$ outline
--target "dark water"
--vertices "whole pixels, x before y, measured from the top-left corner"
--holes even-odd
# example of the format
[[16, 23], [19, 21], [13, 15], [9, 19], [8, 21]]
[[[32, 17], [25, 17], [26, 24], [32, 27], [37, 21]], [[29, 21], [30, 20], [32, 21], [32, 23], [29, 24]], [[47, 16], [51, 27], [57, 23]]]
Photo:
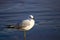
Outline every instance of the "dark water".
[[20, 21], [28, 17], [28, 15], [32, 14], [33, 15], [34, 15], [36, 23], [34, 27], [29, 31], [27, 33], [27, 40], [60, 40], [60, 0], [1, 0], [0, 3], [0, 31], [1, 29], [0, 34], [0, 40], [23, 40], [23, 32], [20, 31], [15, 29], [5, 29], [3, 28], [7, 26], [4, 26], [8, 24], [17, 25], [15, 24], [22, 22]]

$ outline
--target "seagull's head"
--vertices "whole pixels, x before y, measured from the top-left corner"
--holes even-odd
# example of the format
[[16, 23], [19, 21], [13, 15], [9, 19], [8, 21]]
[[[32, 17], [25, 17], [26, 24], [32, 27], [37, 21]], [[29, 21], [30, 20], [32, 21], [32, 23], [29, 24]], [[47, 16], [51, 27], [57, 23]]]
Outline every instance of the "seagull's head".
[[29, 15], [29, 18], [34, 19], [33, 15]]

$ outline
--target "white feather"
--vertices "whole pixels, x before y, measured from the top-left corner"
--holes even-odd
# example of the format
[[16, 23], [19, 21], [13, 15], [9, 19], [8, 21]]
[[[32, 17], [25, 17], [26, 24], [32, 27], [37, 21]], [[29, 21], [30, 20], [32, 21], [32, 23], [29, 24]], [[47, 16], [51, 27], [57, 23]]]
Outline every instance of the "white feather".
[[[29, 30], [33, 27], [35, 23], [34, 19], [33, 18], [32, 20], [33, 16], [30, 16], [30, 18], [22, 21], [21, 25], [19, 26], [22, 26], [21, 30]], [[32, 17], [32, 18], [31, 19], [31, 17]]]

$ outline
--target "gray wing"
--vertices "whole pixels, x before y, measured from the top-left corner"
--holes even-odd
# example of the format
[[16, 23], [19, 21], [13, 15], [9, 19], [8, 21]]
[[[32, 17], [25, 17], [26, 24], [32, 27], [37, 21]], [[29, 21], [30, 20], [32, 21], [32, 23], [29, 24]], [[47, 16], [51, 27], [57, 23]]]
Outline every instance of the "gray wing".
[[18, 27], [23, 28], [30, 25], [30, 21], [28, 20], [23, 20], [21, 24], [18, 25], [20, 26]]
[[9, 28], [18, 29], [26, 28], [25, 27], [30, 25], [30, 21], [28, 20], [24, 20], [20, 23], [15, 24], [17, 25], [9, 25], [5, 28]]

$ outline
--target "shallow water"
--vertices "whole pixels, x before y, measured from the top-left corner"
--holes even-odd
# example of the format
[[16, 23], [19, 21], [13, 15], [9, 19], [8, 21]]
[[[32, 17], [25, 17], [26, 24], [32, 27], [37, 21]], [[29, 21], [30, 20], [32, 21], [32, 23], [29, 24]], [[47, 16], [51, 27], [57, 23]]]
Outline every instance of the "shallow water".
[[22, 0], [22, 1], [17, 0], [13, 1], [15, 0], [6, 1], [8, 0], [4, 1], [5, 2], [1, 1], [2, 2], [4, 2], [0, 4], [1, 5], [0, 8], [0, 31], [1, 29], [0, 34], [0, 40], [23, 40], [23, 32], [20, 31], [15, 29], [6, 29], [3, 27], [7, 27], [5, 25], [9, 24], [13, 25], [17, 25], [16, 24], [21, 22], [22, 20], [27, 18], [28, 16], [28, 15], [32, 14], [35, 18], [36, 23], [34, 27], [30, 30], [27, 32], [27, 40], [60, 40], [60, 4], [59, 6], [60, 1], [58, 0], [24, 0], [26, 1]]

